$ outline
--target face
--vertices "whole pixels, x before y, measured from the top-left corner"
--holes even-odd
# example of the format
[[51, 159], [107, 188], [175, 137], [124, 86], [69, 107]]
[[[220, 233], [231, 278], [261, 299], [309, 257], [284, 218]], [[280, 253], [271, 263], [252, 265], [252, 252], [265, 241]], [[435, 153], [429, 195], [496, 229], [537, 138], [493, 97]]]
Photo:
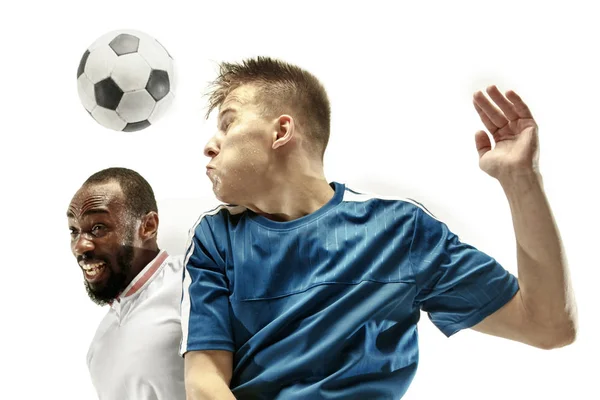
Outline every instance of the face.
[[71, 249], [83, 274], [85, 287], [91, 299], [98, 304], [103, 305], [115, 299], [131, 281], [131, 274], [135, 243], [137, 234], [135, 221], [130, 217], [126, 211], [123, 194], [119, 184], [115, 182], [103, 184], [84, 186], [74, 196], [69, 206], [67, 214], [71, 238]]
[[257, 195], [267, 190], [274, 138], [277, 134], [277, 124], [275, 119], [270, 120], [262, 116], [254, 100], [256, 90], [250, 86], [241, 86], [229, 94], [219, 109], [218, 123], [218, 130], [205, 147], [204, 154], [211, 159], [207, 167], [207, 174], [213, 185], [213, 191], [219, 200], [226, 203], [242, 205], [252, 202]]

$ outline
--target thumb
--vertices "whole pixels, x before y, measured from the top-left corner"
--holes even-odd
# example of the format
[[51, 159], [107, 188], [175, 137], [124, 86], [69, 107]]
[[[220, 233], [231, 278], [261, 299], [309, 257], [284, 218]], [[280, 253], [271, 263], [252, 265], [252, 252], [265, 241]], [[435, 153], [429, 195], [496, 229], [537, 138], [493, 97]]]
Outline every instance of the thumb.
[[478, 153], [480, 158], [486, 153], [491, 150], [491, 142], [487, 134], [483, 131], [478, 131], [475, 135], [475, 142]]

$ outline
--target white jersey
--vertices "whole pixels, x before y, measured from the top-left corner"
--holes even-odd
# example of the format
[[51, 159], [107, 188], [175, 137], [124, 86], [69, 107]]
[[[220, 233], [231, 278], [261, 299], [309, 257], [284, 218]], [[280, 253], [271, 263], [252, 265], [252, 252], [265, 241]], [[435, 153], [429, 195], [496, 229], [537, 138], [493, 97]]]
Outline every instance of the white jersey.
[[108, 312], [101, 322], [88, 351], [87, 362], [92, 381], [100, 400], [182, 400], [186, 399], [184, 384], [184, 360], [178, 353], [182, 335], [180, 319], [180, 304], [182, 292], [182, 257], [170, 257], [163, 249], [133, 280], [117, 300], [112, 303]]

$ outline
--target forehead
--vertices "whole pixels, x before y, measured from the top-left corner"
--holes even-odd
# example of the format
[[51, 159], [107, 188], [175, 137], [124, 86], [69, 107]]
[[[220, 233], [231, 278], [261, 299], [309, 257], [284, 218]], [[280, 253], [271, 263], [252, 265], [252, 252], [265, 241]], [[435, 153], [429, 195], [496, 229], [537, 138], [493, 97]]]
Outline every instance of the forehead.
[[68, 218], [78, 218], [93, 212], [103, 211], [107, 214], [118, 213], [125, 205], [123, 192], [120, 186], [117, 182], [109, 182], [107, 183], [86, 185], [79, 189], [70, 202], [67, 213]]
[[229, 109], [238, 109], [252, 107], [255, 103], [256, 97], [258, 89], [256, 86], [249, 84], [244, 84], [230, 92], [226, 97], [220, 107], [219, 112]]

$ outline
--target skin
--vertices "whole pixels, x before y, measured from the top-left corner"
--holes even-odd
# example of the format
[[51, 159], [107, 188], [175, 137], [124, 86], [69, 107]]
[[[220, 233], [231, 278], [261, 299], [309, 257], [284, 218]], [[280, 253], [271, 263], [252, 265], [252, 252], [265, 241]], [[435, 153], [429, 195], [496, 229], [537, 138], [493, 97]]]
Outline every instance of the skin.
[[492, 136], [496, 145], [492, 151], [490, 140], [484, 131], [477, 131], [475, 138], [480, 168], [499, 182], [505, 193], [510, 206], [516, 239], [519, 284], [521, 289], [510, 302], [473, 328], [481, 332], [521, 342], [544, 349], [552, 349], [570, 344], [575, 340], [577, 328], [577, 310], [567, 262], [559, 231], [543, 188], [542, 176], [539, 167], [539, 146], [538, 127], [528, 107], [514, 91], [508, 91], [505, 96], [493, 85], [487, 88], [487, 95], [494, 101], [495, 105], [480, 91], [474, 94], [474, 106], [485, 126]]
[[319, 155], [307, 151], [306, 139], [291, 116], [287, 114], [272, 116], [262, 114], [255, 103], [256, 88], [250, 85], [245, 85], [233, 91], [221, 105], [218, 120], [218, 130], [205, 146], [204, 154], [211, 159], [207, 167], [207, 173], [213, 184], [213, 191], [219, 200], [226, 203], [242, 205], [258, 214], [264, 215], [274, 220], [285, 221], [293, 220], [316, 211], [331, 199], [334, 193], [324, 176], [323, 165]]
[[[472, 328], [476, 331], [524, 343], [542, 349], [552, 349], [570, 344], [576, 339], [576, 307], [564, 250], [543, 186], [539, 166], [538, 127], [528, 107], [514, 91], [508, 91], [505, 96], [493, 85], [486, 89], [491, 102], [480, 90], [473, 95], [474, 105], [483, 123], [495, 141], [494, 149], [485, 131], [478, 131], [475, 136], [480, 168], [500, 183], [509, 201], [517, 244], [518, 275], [520, 290], [506, 305]], [[290, 115], [262, 116], [253, 102], [255, 87], [243, 86], [231, 93], [221, 106], [217, 132], [206, 145], [205, 153], [210, 159], [207, 173], [212, 182], [215, 194], [222, 201], [244, 206], [273, 220], [289, 221], [316, 211], [331, 199], [333, 192], [324, 176], [322, 160], [301, 144], [305, 138]], [[224, 351], [191, 351], [185, 357], [187, 399], [234, 399], [229, 387], [232, 373], [232, 353]]]
[[[76, 259], [84, 277], [84, 282], [90, 298], [99, 305], [104, 305], [118, 298], [119, 294], [130, 284], [133, 279], [159, 252], [156, 240], [158, 225], [158, 214], [151, 212], [141, 218], [133, 218], [126, 208], [124, 194], [119, 184], [115, 180], [107, 183], [86, 185], [80, 188], [73, 197], [68, 208], [67, 216], [71, 237], [71, 250]], [[100, 263], [104, 265], [94, 278], [86, 274], [84, 268]]]

